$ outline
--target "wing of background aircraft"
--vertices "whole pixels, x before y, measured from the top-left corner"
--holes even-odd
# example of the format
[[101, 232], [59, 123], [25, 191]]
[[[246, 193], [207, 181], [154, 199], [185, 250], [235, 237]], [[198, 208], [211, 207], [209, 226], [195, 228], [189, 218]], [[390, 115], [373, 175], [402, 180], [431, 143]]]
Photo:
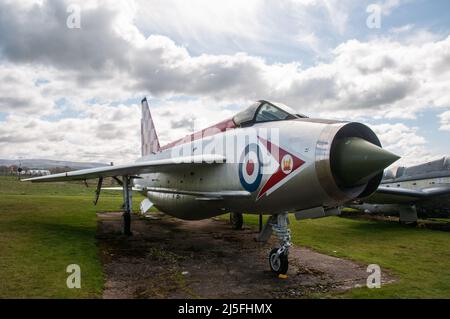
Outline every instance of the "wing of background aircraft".
[[146, 161], [125, 165], [110, 166], [72, 171], [64, 173], [50, 175], [26, 179], [21, 180], [23, 181], [40, 182], [52, 182], [69, 181], [94, 179], [107, 177], [126, 176], [131, 176], [148, 173], [162, 172], [181, 168], [184, 169], [200, 165], [217, 165], [225, 163], [225, 157], [221, 155], [209, 154], [211, 155], [200, 155], [185, 157], [180, 157], [160, 160]]
[[382, 204], [387, 203], [391, 204], [398, 203], [413, 203], [418, 201], [430, 199], [434, 197], [450, 194], [450, 184], [443, 184], [423, 189], [412, 189], [380, 186], [377, 190], [366, 202], [371, 203], [375, 203]]

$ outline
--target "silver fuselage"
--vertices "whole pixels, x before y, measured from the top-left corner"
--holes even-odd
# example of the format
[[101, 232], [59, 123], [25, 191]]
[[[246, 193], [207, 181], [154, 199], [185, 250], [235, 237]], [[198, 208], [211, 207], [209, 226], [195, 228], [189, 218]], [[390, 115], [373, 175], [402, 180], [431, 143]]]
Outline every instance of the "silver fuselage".
[[[194, 155], [213, 152], [222, 155], [226, 158], [226, 164], [196, 166], [189, 169], [172, 169], [171, 171], [140, 175], [141, 179], [134, 179], [135, 186], [160, 210], [175, 217], [192, 220], [208, 218], [230, 212], [257, 214], [273, 214], [289, 211], [296, 211], [320, 206], [325, 207], [335, 207], [355, 198], [366, 189], [365, 185], [350, 189], [341, 189], [335, 184], [330, 169], [330, 151], [333, 140], [338, 133], [358, 131], [369, 139], [376, 139], [375, 135], [364, 125], [356, 123], [302, 119], [255, 124], [253, 127], [232, 129], [192, 141], [184, 142], [155, 154], [140, 158], [137, 162], [144, 161], [173, 158], [188, 150]], [[304, 162], [300, 167], [274, 184], [270, 189], [261, 196], [261, 190], [269, 181], [272, 185], [277, 176], [273, 177], [278, 164], [258, 138], [261, 151], [265, 169], [258, 187], [247, 196], [218, 199], [210, 199], [200, 198], [194, 194], [185, 194], [189, 192], [240, 191], [245, 190], [240, 177], [240, 169], [242, 174], [241, 160], [248, 143], [236, 143], [232, 148], [224, 147], [225, 141], [238, 140], [255, 132], [258, 137], [267, 136], [267, 130], [277, 131], [276, 145]]]

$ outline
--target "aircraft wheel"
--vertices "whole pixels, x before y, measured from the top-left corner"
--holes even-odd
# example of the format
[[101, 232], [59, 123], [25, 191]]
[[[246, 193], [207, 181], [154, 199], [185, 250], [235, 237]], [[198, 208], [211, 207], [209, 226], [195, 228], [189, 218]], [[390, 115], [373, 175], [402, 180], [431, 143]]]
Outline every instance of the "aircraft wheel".
[[243, 223], [243, 215], [240, 213], [230, 213], [230, 222], [234, 230], [238, 230], [242, 229]]
[[273, 272], [279, 275], [281, 274], [285, 275], [287, 273], [289, 264], [288, 261], [288, 257], [286, 253], [285, 252], [280, 255], [277, 254], [278, 250], [278, 248], [273, 248], [270, 253], [269, 256], [269, 264], [272, 272]]

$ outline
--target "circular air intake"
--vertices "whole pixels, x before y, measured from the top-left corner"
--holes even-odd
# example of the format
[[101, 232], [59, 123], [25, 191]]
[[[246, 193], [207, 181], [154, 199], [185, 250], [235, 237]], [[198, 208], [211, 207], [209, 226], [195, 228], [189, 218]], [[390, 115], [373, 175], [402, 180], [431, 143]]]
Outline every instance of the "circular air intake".
[[328, 126], [322, 133], [320, 140], [317, 145], [316, 152], [316, 170], [321, 184], [330, 197], [338, 201], [344, 201], [369, 195], [376, 190], [381, 180], [383, 170], [392, 163], [396, 161], [399, 157], [383, 149], [379, 140], [373, 131], [365, 125], [358, 123], [336, 123]]

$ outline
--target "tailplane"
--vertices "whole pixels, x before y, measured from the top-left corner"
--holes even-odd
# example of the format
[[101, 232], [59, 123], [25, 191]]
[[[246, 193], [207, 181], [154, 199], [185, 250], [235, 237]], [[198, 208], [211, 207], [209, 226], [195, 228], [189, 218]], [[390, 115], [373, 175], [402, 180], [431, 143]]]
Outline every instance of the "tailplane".
[[156, 132], [155, 127], [149, 108], [148, 103], [146, 98], [144, 98], [141, 103], [142, 107], [141, 132], [141, 152], [142, 156], [151, 155], [149, 154], [154, 154], [160, 151], [160, 146], [158, 138]]

